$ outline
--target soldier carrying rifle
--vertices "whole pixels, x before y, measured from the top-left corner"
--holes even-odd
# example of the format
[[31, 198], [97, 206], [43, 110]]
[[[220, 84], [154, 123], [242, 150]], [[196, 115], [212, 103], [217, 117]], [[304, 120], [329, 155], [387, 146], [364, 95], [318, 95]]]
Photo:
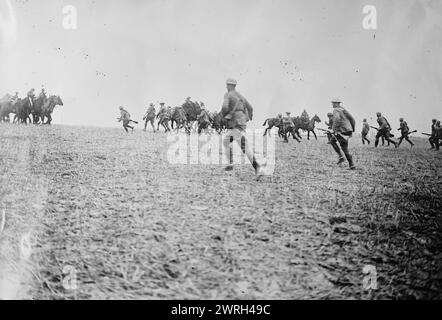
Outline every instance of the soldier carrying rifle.
[[417, 131], [410, 132], [406, 120], [405, 122], [403, 118], [400, 118], [400, 127], [397, 131], [401, 131], [401, 136], [399, 139], [399, 141], [397, 146], [398, 148], [404, 139], [411, 145], [412, 148], [414, 145], [414, 144], [409, 138], [409, 134], [412, 133], [416, 132]]
[[387, 141], [394, 144], [395, 148], [399, 147], [398, 146], [396, 142], [391, 139], [391, 135], [390, 130], [391, 132], [391, 127], [389, 123], [386, 118], [382, 116], [382, 115], [379, 111], [377, 114], [377, 121], [379, 125], [379, 129], [377, 128], [371, 127], [373, 128], [377, 130], [378, 130], [375, 141], [375, 147], [377, 147], [379, 143], [379, 139], [382, 137]]
[[337, 99], [332, 100], [333, 109], [333, 116], [330, 120], [329, 125], [331, 124], [331, 130], [320, 130], [326, 132], [330, 138], [330, 143], [335, 151], [339, 157], [338, 164], [342, 164], [347, 159], [349, 166], [351, 170], [355, 170], [356, 168], [354, 164], [353, 159], [349, 151], [348, 145], [348, 141], [352, 136], [353, 132], [355, 132], [355, 121], [351, 114], [345, 109], [341, 105], [341, 101]]

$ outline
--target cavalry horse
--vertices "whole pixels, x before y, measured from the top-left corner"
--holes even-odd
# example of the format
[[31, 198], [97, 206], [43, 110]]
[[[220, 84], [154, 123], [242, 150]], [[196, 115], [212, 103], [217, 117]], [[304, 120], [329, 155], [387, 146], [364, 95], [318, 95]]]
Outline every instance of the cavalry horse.
[[315, 137], [316, 141], [317, 140], [317, 136], [315, 132], [315, 124], [321, 122], [321, 120], [315, 113], [315, 116], [307, 122], [302, 122], [300, 117], [293, 118], [295, 124], [295, 128], [298, 130], [300, 129], [304, 131], [307, 131], [308, 139], [309, 141], [310, 137], [310, 132], [312, 132]]
[[[64, 105], [62, 99], [58, 96], [53, 95], [48, 98], [47, 99], [41, 108], [41, 112], [40, 116], [41, 118], [42, 124], [44, 124], [50, 125], [52, 121], [52, 116], [51, 116], [56, 106], [62, 106]], [[47, 122], [45, 123], [44, 121], [45, 117], [47, 118]]]

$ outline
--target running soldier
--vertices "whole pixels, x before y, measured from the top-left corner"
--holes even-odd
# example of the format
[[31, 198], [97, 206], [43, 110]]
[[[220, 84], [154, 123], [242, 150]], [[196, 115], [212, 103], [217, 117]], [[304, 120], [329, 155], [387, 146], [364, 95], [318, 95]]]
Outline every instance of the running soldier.
[[233, 171], [233, 155], [232, 144], [235, 140], [240, 145], [243, 153], [246, 154], [254, 169], [256, 174], [260, 176], [268, 174], [266, 168], [266, 164], [259, 164], [249, 147], [248, 142], [245, 135], [245, 131], [247, 126], [247, 122], [253, 119], [253, 109], [249, 102], [238, 92], [236, 91], [237, 81], [233, 79], [228, 79], [226, 83], [228, 92], [225, 94], [222, 108], [220, 113], [226, 121], [229, 132], [224, 139], [223, 145], [227, 154], [227, 159], [229, 164], [225, 169], [225, 171]]
[[362, 136], [362, 141], [365, 146], [365, 144], [366, 140], [369, 146], [371, 142], [367, 137], [367, 136], [370, 130], [370, 127], [368, 123], [367, 124], [367, 119], [363, 119], [363, 126], [361, 134]]
[[382, 137], [387, 141], [390, 143], [394, 144], [395, 148], [399, 147], [398, 146], [396, 142], [392, 140], [390, 136], [391, 128], [390, 124], [389, 123], [386, 118], [382, 116], [382, 114], [378, 112], [377, 115], [377, 121], [379, 125], [379, 129], [377, 133], [375, 143], [375, 147], [378, 147], [380, 137], [381, 138]]
[[434, 140], [433, 140], [437, 151], [438, 150], [439, 150], [441, 143], [440, 143], [442, 140], [442, 130], [441, 121], [437, 121], [436, 123], [435, 130], [435, 136]]
[[437, 124], [437, 120], [436, 119], [432, 119], [431, 134], [430, 139], [429, 137], [430, 146], [431, 144], [431, 149], [435, 149], [435, 146], [438, 151], [438, 146], [436, 146], [436, 140], [437, 132], [436, 128]]
[[[351, 114], [345, 109], [341, 105], [341, 101], [338, 99], [334, 99], [332, 103], [334, 111], [333, 112], [331, 142], [330, 142], [339, 157], [338, 164], [342, 164], [347, 159], [349, 166], [351, 170], [355, 170], [356, 168], [354, 164], [353, 159], [349, 151], [348, 145], [348, 141], [352, 136], [353, 132], [355, 132], [355, 121]], [[338, 141], [340, 146], [338, 146]], [[342, 153], [346, 156], [344, 157]]]
[[129, 133], [128, 128], [132, 129], [132, 133], [134, 131], [134, 127], [130, 126], [130, 122], [134, 122], [134, 123], [138, 124], [138, 122], [131, 120], [131, 117], [129, 113], [121, 106], [119, 107], [121, 115], [121, 116], [118, 120], [118, 122], [123, 122], [123, 127], [127, 133]]
[[401, 131], [401, 136], [399, 139], [399, 141], [397, 147], [399, 147], [404, 139], [412, 146], [413, 148], [414, 144], [409, 138], [409, 128], [406, 121], [405, 122], [403, 118], [400, 118], [400, 127], [397, 131]]

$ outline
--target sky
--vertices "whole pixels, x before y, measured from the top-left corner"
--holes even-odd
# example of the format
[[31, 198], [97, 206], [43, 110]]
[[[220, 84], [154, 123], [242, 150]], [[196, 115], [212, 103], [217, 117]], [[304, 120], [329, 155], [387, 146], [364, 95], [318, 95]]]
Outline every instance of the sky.
[[[163, 102], [171, 106], [181, 105], [188, 96], [197, 101], [203, 101], [210, 110], [219, 110], [223, 101], [226, 79], [232, 77], [238, 80], [238, 89], [254, 107], [255, 118], [249, 125], [259, 129], [265, 119], [287, 111], [299, 116], [305, 108], [312, 117], [316, 113], [323, 121], [331, 108], [330, 100], [338, 97], [357, 120], [359, 132], [363, 117], [375, 126], [376, 112], [383, 112], [393, 126], [404, 116], [411, 129], [428, 132], [432, 118], [442, 119], [442, 1], [434, 0], [150, 0], [0, 0], [0, 96], [18, 91], [22, 97], [32, 86], [39, 92], [43, 85], [49, 93], [62, 96], [64, 106], [56, 108], [53, 117], [56, 124], [116, 127], [119, 105], [124, 105], [135, 119], [141, 119], [150, 102]], [[377, 12], [377, 30], [363, 29], [363, 7], [372, 4]], [[77, 30], [68, 30], [63, 27], [65, 5], [73, 5], [77, 11]]]

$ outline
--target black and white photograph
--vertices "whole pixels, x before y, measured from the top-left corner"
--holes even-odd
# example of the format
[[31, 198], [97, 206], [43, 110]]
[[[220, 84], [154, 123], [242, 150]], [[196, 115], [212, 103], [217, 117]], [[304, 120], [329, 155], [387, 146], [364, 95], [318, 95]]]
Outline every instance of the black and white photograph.
[[[276, 310], [271, 301], [340, 300], [442, 300], [442, 0], [5, 0], [0, 0], [0, 300], [99, 300], [176, 301], [160, 318], [204, 318], [242, 315], [271, 316]], [[202, 306], [204, 302], [217, 301], [211, 306]]]

